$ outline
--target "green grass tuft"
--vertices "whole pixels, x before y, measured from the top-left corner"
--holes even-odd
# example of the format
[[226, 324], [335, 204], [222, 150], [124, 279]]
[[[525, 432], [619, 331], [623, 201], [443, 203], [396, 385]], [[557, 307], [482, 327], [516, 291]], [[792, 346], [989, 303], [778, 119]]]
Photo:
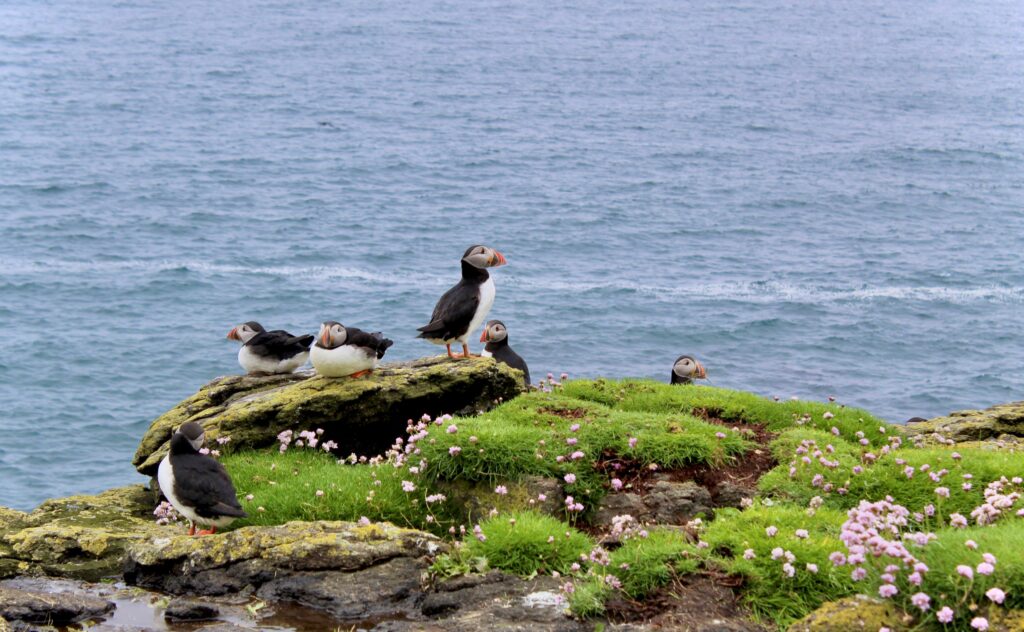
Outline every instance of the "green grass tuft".
[[491, 567], [498, 568], [526, 577], [536, 573], [567, 572], [572, 564], [593, 547], [594, 543], [588, 536], [554, 518], [531, 511], [523, 511], [491, 518], [480, 523], [480, 530], [485, 538], [482, 542], [470, 534], [466, 536], [466, 552], [472, 558], [485, 558]]

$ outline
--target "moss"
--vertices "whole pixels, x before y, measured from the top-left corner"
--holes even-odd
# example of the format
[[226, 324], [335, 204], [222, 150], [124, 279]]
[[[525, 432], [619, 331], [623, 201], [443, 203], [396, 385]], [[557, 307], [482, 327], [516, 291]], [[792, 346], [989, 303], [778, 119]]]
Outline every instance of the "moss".
[[937, 433], [948, 439], [958, 442], [998, 440], [1002, 435], [1006, 435], [1019, 437], [1024, 436], [1024, 402], [1013, 402], [994, 406], [984, 410], [969, 410], [954, 412], [949, 415], [907, 425], [907, 434], [912, 437], [919, 437], [926, 441], [933, 441], [932, 435]]
[[139, 541], [152, 534], [167, 531], [155, 524], [151, 512], [150, 495], [141, 484], [107, 491], [97, 495], [80, 495], [46, 501], [29, 514], [22, 514], [0, 529], [0, 575], [36, 572], [92, 580], [115, 575], [120, 569], [126, 548], [132, 542]]
[[450, 360], [446, 358], [426, 358], [409, 363], [384, 365], [370, 377], [359, 379], [318, 377], [309, 373], [266, 377], [236, 376], [216, 380], [154, 421], [137, 450], [133, 463], [141, 473], [152, 475], [164, 455], [173, 429], [186, 421], [198, 421], [207, 429], [208, 437], [231, 436], [231, 441], [225, 449], [266, 447], [275, 443], [277, 434], [286, 429], [297, 431], [320, 427], [325, 430], [323, 441], [332, 440], [340, 445], [339, 453], [378, 454], [388, 447], [395, 437], [403, 433], [408, 419], [424, 414], [471, 413], [489, 408], [497, 400], [514, 398], [522, 388], [522, 381], [517, 372], [489, 358]]
[[893, 632], [900, 632], [908, 629], [904, 622], [907, 618], [906, 614], [900, 611], [890, 603], [877, 600], [858, 595], [827, 603], [788, 628], [790, 632], [854, 632], [859, 630], [875, 632], [886, 626]]

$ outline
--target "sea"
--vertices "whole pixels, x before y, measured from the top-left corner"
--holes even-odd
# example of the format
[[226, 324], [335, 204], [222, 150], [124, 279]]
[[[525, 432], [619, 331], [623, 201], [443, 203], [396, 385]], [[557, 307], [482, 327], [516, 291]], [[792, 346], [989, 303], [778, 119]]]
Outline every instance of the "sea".
[[387, 334], [395, 343], [385, 359], [406, 360], [443, 351], [415, 337], [441, 294], [459, 278], [459, 260], [466, 247], [480, 242], [502, 251], [509, 264], [492, 272], [498, 291], [493, 310], [535, 376], [643, 376], [666, 381], [676, 356], [692, 353], [706, 365], [711, 384], [785, 398], [836, 399], [894, 422], [1024, 398], [1024, 5], [1019, 1], [566, 0], [392, 1], [6, 0], [0, 4], [0, 504], [26, 510], [47, 498], [142, 481], [129, 461], [149, 422], [214, 377], [240, 372], [228, 330], [248, 319], [296, 333], [314, 333], [328, 319]]

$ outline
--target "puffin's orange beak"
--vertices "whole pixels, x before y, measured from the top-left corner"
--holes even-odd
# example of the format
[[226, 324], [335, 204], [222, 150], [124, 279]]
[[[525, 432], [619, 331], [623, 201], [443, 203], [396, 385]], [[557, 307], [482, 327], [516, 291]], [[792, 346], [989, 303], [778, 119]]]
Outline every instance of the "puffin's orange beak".
[[706, 369], [701, 363], [695, 360], [696, 370], [696, 377], [700, 379], [706, 379], [707, 375]]
[[492, 262], [492, 266], [495, 267], [503, 265], [507, 263], [506, 259], [503, 254], [495, 250], [494, 249], [495, 261], [497, 262]]
[[237, 327], [237, 326], [230, 330], [226, 337], [227, 339], [238, 340]]
[[325, 328], [320, 336], [320, 341], [322, 346], [326, 348], [330, 348], [330, 334], [329, 329]]
[[488, 330], [485, 328], [482, 332], [479, 342], [487, 342], [489, 341], [488, 336]]

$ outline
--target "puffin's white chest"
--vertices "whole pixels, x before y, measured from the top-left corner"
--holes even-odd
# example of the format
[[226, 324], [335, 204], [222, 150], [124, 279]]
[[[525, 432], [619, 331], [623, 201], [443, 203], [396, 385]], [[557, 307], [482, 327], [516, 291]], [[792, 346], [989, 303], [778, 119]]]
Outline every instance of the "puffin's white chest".
[[291, 373], [305, 364], [309, 357], [309, 352], [303, 352], [284, 360], [278, 360], [271, 358], [263, 358], [254, 353], [250, 347], [243, 345], [238, 354], [239, 363], [247, 373], [259, 373], [282, 374]]
[[485, 348], [481, 352], [481, 357], [492, 357], [492, 353]]
[[310, 355], [311, 361], [318, 374], [327, 377], [345, 377], [362, 370], [377, 368], [378, 360], [375, 355], [368, 355], [362, 348], [349, 345], [342, 345], [329, 350], [319, 346], [313, 346]]
[[493, 305], [496, 293], [493, 278], [489, 277], [486, 281], [479, 286], [479, 293], [480, 300], [476, 311], [471, 321], [467, 331], [459, 340], [463, 345], [467, 343], [472, 333], [480, 327], [485, 321]]
[[157, 478], [160, 489], [164, 496], [172, 506], [176, 509], [179, 514], [194, 522], [199, 518], [192, 509], [184, 505], [174, 493], [175, 479], [169, 456], [165, 456], [159, 465]]

